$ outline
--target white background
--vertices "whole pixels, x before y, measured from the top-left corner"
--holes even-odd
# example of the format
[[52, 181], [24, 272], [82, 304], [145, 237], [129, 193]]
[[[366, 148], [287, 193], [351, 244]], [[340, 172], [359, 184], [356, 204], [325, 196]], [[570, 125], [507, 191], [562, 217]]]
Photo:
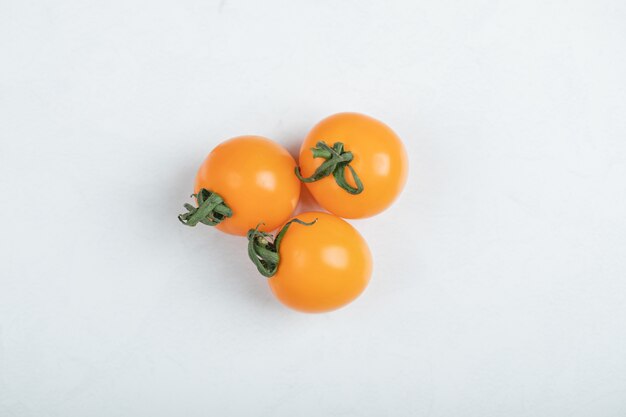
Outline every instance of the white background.
[[[88, 1], [0, 0], [0, 415], [4, 417], [165, 416], [568, 416], [626, 416], [626, 4], [622, 1], [258, 1], [142, 0]], [[373, 279], [365, 294], [348, 308], [326, 315], [304, 315], [280, 306], [246, 257], [246, 241], [210, 230], [184, 228], [176, 219], [191, 191], [194, 174], [203, 157], [221, 140], [245, 133], [269, 136], [294, 151], [310, 127], [326, 115], [345, 110], [360, 111], [385, 120], [405, 140], [412, 168], [406, 190], [392, 209], [372, 219], [352, 222], [369, 242], [376, 263]]]

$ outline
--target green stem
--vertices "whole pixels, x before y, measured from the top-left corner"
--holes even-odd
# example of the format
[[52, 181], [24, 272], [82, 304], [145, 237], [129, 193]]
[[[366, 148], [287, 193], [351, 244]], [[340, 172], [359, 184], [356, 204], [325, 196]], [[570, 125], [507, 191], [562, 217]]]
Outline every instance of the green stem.
[[183, 205], [187, 209], [187, 213], [180, 214], [178, 218], [182, 223], [188, 226], [195, 226], [200, 223], [210, 226], [214, 226], [222, 222], [224, 219], [232, 216], [232, 210], [226, 204], [220, 195], [203, 188], [197, 193], [191, 196], [197, 198], [198, 207], [195, 207], [190, 204]]
[[249, 230], [247, 234], [248, 242], [248, 255], [259, 271], [262, 275], [269, 278], [276, 274], [280, 261], [279, 251], [281, 242], [285, 234], [292, 223], [296, 223], [307, 226], [313, 225], [318, 220], [316, 219], [308, 223], [295, 218], [286, 223], [278, 233], [274, 239], [270, 233], [264, 232], [259, 230], [260, 224], [254, 229]]
[[[344, 146], [342, 142], [337, 142], [331, 147], [327, 145], [324, 141], [320, 141], [311, 150], [314, 158], [321, 158], [326, 159], [315, 171], [311, 176], [306, 178], [302, 176], [299, 167], [295, 167], [295, 173], [300, 181], [307, 183], [318, 181], [332, 174], [337, 184], [343, 189], [351, 194], [358, 194], [362, 192], [364, 187], [359, 177], [350, 164], [353, 159], [353, 154], [348, 151], [344, 151]], [[353, 177], [356, 186], [349, 185], [345, 177], [345, 169], [348, 168]]]

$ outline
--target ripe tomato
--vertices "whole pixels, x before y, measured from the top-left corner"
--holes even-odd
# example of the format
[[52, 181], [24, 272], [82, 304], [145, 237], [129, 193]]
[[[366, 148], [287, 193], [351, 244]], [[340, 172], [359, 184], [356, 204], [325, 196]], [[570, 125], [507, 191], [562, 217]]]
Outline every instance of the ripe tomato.
[[291, 155], [282, 147], [269, 139], [258, 136], [239, 136], [223, 142], [210, 152], [202, 164], [195, 179], [195, 191], [200, 208], [189, 205], [184, 206], [190, 211], [178, 217], [182, 222], [192, 226], [200, 222], [210, 225], [215, 225], [217, 229], [230, 234], [245, 236], [248, 230], [264, 222], [260, 229], [271, 231], [282, 225], [290, 216], [297, 205], [300, 193], [300, 183], [294, 175], [295, 162]]
[[307, 212], [299, 215], [284, 226], [272, 242], [269, 234], [253, 230], [248, 233], [249, 243], [249, 255], [261, 273], [267, 276], [270, 288], [278, 299], [287, 306], [303, 312], [324, 312], [334, 310], [347, 304], [359, 296], [368, 284], [372, 270], [372, 261], [369, 249], [364, 239], [352, 226], [340, 218], [327, 213], [317, 212]]
[[340, 217], [349, 218], [363, 218], [372, 216], [386, 209], [399, 195], [405, 184], [408, 171], [408, 160], [403, 144], [397, 135], [385, 124], [366, 115], [355, 113], [339, 113], [326, 118], [320, 122], [310, 131], [301, 147], [299, 159], [299, 171], [296, 172], [319, 204], [325, 209]]

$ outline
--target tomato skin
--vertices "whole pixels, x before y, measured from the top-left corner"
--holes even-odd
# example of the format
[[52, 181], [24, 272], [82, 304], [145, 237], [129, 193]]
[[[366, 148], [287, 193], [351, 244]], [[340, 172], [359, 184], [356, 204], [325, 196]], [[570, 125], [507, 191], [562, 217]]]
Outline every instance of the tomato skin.
[[[346, 151], [352, 152], [354, 158], [350, 164], [354, 169], [364, 185], [364, 190], [359, 194], [351, 194], [339, 187], [332, 175], [315, 182], [305, 184], [317, 202], [325, 209], [338, 216], [346, 218], [365, 218], [378, 214], [390, 206], [400, 193], [405, 185], [408, 173], [408, 158], [400, 138], [385, 124], [371, 117], [357, 113], [338, 113], [323, 119], [309, 132], [301, 147], [299, 161], [302, 177], [309, 177], [325, 160], [321, 158], [314, 158], [310, 149], [316, 146], [317, 142], [324, 141], [330, 146], [337, 142], [342, 142]], [[354, 179], [347, 169], [345, 175], [348, 183], [354, 185]]]
[[232, 217], [227, 218], [215, 227], [224, 232], [235, 235], [245, 236], [248, 230], [256, 227], [258, 223], [265, 223], [259, 230], [270, 231], [282, 225], [290, 217], [298, 202], [301, 185], [294, 175], [295, 161], [285, 148], [266, 138], [258, 136], [241, 136], [224, 141], [211, 151], [202, 164], [196, 176], [194, 189], [196, 193], [202, 188], [219, 194], [233, 211]]
[[308, 223], [316, 219], [316, 223], [310, 226], [292, 224], [285, 234], [279, 249], [280, 261], [276, 274], [268, 280], [269, 286], [277, 298], [288, 307], [304, 312], [315, 313], [331, 311], [344, 306], [359, 296], [368, 284], [372, 270], [372, 258], [367, 244], [360, 234], [352, 226], [342, 219], [330, 214], [321, 212], [306, 212], [295, 217]]

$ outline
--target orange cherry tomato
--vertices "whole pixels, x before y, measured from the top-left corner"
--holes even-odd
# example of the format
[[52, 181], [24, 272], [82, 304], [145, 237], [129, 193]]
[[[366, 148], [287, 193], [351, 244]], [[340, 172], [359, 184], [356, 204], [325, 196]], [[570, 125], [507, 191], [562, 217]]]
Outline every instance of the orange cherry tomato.
[[[278, 267], [268, 279], [269, 286], [277, 298], [287, 306], [300, 311], [313, 313], [330, 311], [344, 306], [359, 296], [368, 284], [372, 270], [372, 258], [367, 244], [360, 234], [352, 226], [342, 219], [331, 214], [320, 212], [306, 212], [295, 217], [300, 222], [308, 222], [309, 226], [293, 222], [282, 229], [284, 235], [273, 242], [268, 241], [266, 233], [257, 237], [261, 244], [276, 250], [279, 256], [274, 260]], [[266, 261], [260, 269], [268, 265]]]
[[223, 142], [210, 152], [202, 164], [195, 179], [195, 192], [200, 198], [199, 192], [204, 189], [212, 193], [217, 193], [232, 212], [230, 217], [226, 216], [216, 225], [217, 229], [230, 234], [245, 236], [248, 230], [262, 223], [260, 230], [271, 231], [282, 225], [290, 216], [297, 205], [300, 193], [300, 183], [294, 175], [295, 162], [291, 155], [282, 147], [269, 139], [258, 136], [239, 136]]
[[[363, 218], [372, 216], [384, 210], [392, 204], [404, 187], [408, 172], [408, 158], [401, 140], [387, 125], [366, 115], [355, 113], [340, 113], [328, 117], [321, 121], [308, 133], [300, 150], [299, 163], [300, 174], [314, 198], [323, 208], [338, 216], [346, 218]], [[333, 155], [339, 163], [324, 174], [320, 172], [320, 167]], [[342, 179], [346, 182], [348, 191], [340, 186]], [[320, 179], [310, 179], [319, 173]], [[326, 146], [320, 147], [319, 142], [324, 142]], [[361, 191], [357, 179], [362, 185]], [[338, 143], [344, 145], [337, 148]], [[317, 148], [314, 154], [312, 148]]]

